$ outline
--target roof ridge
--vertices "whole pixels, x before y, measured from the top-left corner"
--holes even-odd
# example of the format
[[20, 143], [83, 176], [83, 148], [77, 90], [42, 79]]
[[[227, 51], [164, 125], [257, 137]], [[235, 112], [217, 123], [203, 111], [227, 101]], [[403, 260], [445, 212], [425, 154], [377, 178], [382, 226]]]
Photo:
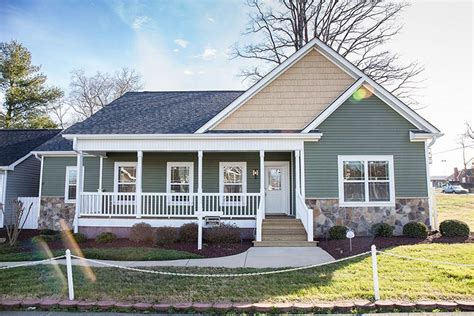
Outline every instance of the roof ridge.
[[62, 131], [62, 129], [58, 128], [59, 129], [47, 128], [30, 128], [32, 129], [24, 128], [19, 129], [11, 128], [6, 128], [8, 129], [3, 128], [1, 130], [0, 128], [0, 132], [7, 132], [24, 131]]

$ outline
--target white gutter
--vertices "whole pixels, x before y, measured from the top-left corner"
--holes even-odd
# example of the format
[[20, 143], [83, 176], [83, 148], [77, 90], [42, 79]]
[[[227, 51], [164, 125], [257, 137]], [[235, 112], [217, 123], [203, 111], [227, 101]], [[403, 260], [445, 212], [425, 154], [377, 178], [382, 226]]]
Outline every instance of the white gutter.
[[78, 140], [93, 139], [122, 140], [136, 140], [143, 139], [166, 140], [178, 140], [201, 139], [283, 139], [320, 139], [323, 134], [321, 133], [309, 133], [305, 134], [297, 133], [233, 133], [225, 134], [227, 133], [218, 134], [210, 133], [208, 134], [68, 134], [62, 135], [65, 139], [73, 140], [75, 146], [77, 141]]

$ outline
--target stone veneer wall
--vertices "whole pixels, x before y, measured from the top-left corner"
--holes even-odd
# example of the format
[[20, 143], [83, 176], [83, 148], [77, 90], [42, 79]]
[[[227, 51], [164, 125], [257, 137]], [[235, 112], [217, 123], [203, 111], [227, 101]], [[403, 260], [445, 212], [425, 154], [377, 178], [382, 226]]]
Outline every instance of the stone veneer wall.
[[38, 229], [44, 229], [61, 230], [60, 220], [63, 219], [70, 228], [72, 228], [74, 218], [75, 208], [75, 204], [67, 203], [64, 202], [64, 197], [41, 197], [40, 214], [38, 224]]
[[358, 235], [370, 235], [371, 226], [376, 223], [384, 222], [389, 224], [394, 227], [394, 235], [401, 235], [405, 224], [410, 221], [419, 221], [424, 222], [428, 227], [429, 223], [429, 215], [428, 198], [401, 198], [396, 200], [395, 207], [339, 207], [339, 199], [306, 199], [306, 203], [314, 210], [314, 227], [315, 237], [326, 237], [329, 228], [335, 225], [344, 225], [352, 229]]

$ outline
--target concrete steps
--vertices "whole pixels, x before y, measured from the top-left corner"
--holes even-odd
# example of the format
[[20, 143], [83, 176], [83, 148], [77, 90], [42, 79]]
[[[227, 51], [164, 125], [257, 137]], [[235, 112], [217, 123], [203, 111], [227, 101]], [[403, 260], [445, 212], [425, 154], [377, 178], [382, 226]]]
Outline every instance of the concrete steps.
[[310, 242], [307, 241], [307, 234], [301, 221], [295, 218], [284, 216], [272, 217], [274, 216], [263, 219], [262, 230], [262, 241], [258, 242], [254, 241], [254, 246], [259, 247], [313, 247], [317, 246], [317, 242], [314, 241]]

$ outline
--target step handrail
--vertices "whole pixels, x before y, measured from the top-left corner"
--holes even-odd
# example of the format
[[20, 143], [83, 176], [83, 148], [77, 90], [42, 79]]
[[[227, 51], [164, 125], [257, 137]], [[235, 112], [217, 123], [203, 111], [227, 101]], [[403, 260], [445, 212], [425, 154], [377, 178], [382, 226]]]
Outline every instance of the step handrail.
[[313, 222], [313, 210], [310, 208], [308, 208], [303, 198], [300, 193], [296, 193], [296, 213], [297, 217], [299, 217], [306, 231], [307, 235], [307, 240], [309, 241], [313, 241], [314, 239]]

